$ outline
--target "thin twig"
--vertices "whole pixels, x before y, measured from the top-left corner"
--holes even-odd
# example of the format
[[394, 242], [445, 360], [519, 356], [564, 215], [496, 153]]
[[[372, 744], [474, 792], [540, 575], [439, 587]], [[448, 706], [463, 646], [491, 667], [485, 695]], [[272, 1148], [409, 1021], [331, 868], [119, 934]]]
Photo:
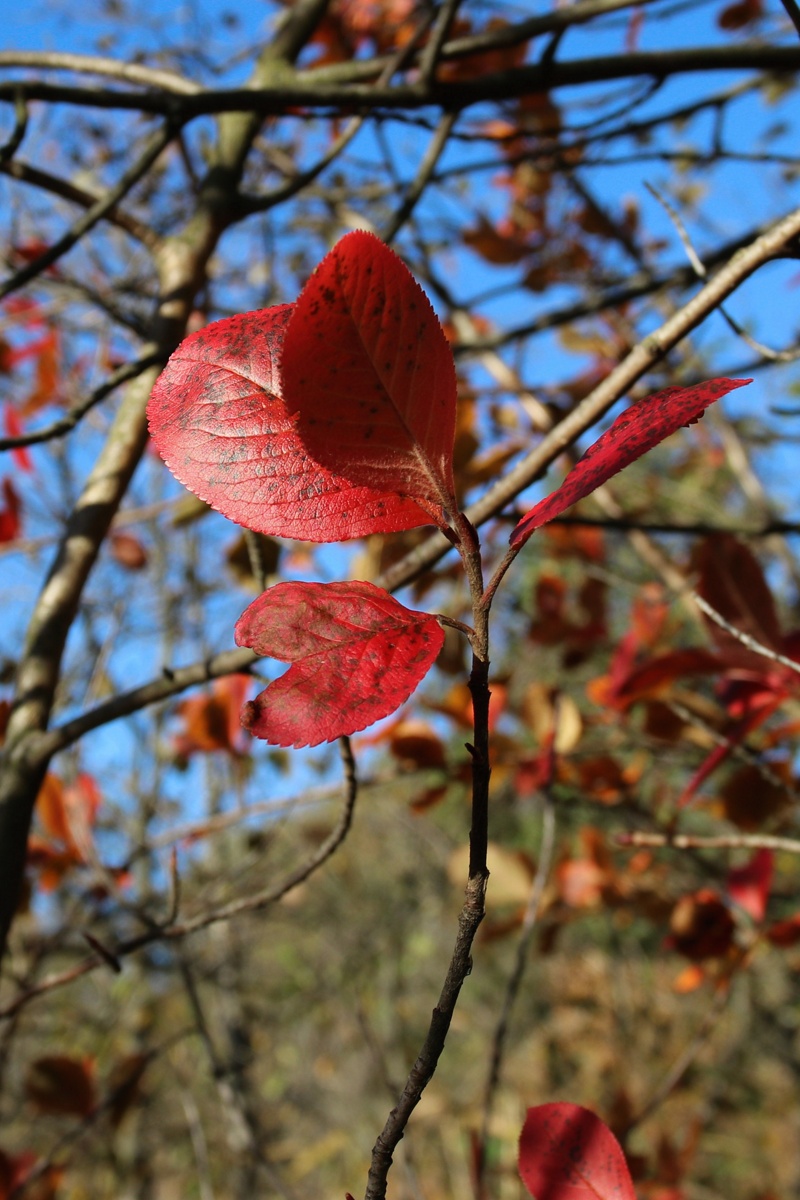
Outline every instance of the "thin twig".
[[22, 89], [19, 89], [15, 101], [15, 125], [8, 140], [0, 149], [0, 169], [6, 165], [13, 157], [24, 139], [28, 125], [28, 109]]
[[691, 590], [690, 594], [693, 601], [711, 620], [749, 650], [762, 657], [787, 668], [800, 675], [800, 663], [764, 645], [740, 629], [733, 625], [698, 593]]
[[676, 1088], [712, 1035], [727, 1004], [730, 993], [730, 980], [726, 979], [718, 985], [708, 1009], [700, 1025], [691, 1040], [676, 1060], [648, 1101], [618, 1134], [623, 1142], [631, 1132], [653, 1114]]
[[92, 205], [82, 217], [60, 238], [44, 252], [0, 285], [0, 299], [4, 298], [37, 276], [46, 268], [62, 257], [80, 241], [97, 223], [103, 219], [149, 170], [175, 135], [176, 127], [168, 120], [148, 141], [144, 151], [135, 163], [124, 172], [118, 183]]
[[[724, 305], [720, 304], [717, 309], [733, 333], [739, 337], [752, 349], [769, 361], [785, 363], [793, 362], [800, 358], [800, 346], [794, 349], [779, 351], [771, 348], [753, 338], [728, 311]], [[650, 193], [664, 208], [672, 220], [693, 269], [700, 279], [706, 280], [708, 276], [707, 270], [695, 249], [680, 215], [671, 203], [649, 182], [645, 180], [645, 186]]]
[[200, 86], [174, 73], [106, 57], [59, 52], [1, 51], [0, 56], [0, 68], [15, 67], [27, 67], [48, 70], [58, 70], [97, 75], [181, 94], [193, 95], [202, 90]]
[[0, 438], [0, 452], [43, 443], [61, 436], [73, 430], [83, 417], [120, 385], [134, 379], [150, 367], [163, 362], [163, 356], [153, 349], [134, 362], [124, 364], [115, 370], [109, 378], [91, 392], [87, 398], [67, 411], [64, 415], [46, 426], [26, 434]]
[[444, 44], [453, 21], [461, 4], [462, 0], [444, 0], [437, 14], [430, 38], [420, 54], [419, 70], [421, 80], [426, 87], [433, 81]]
[[[86, 190], [30, 164], [14, 159], [4, 162], [0, 157], [0, 172], [18, 181], [58, 196], [85, 209], [90, 209], [103, 199]], [[151, 250], [158, 246], [160, 239], [157, 233], [134, 216], [122, 209], [116, 207], [111, 211], [106, 213], [105, 218], [108, 222], [125, 231]]]
[[762, 834], [737, 834], [705, 836], [663, 832], [659, 833], [639, 831], [616, 834], [616, 843], [621, 846], [646, 847], [670, 847], [678, 849], [766, 849], [800, 855], [800, 840], [781, 836]]
[[436, 129], [434, 136], [429, 144], [415, 176], [408, 187], [401, 203], [380, 235], [386, 243], [392, 242], [399, 231], [409, 218], [433, 175], [437, 163], [447, 145], [453, 128], [458, 118], [458, 113], [450, 113], [443, 116]]
[[800, 35], [800, 5], [798, 5], [797, 0], [782, 0], [783, 5], [789, 17]]
[[[328, 837], [306, 861], [276, 884], [268, 886], [255, 894], [229, 903], [178, 924], [153, 926], [140, 935], [124, 940], [113, 947], [113, 955], [118, 962], [153, 942], [181, 940], [193, 933], [242, 914], [259, 911], [278, 901], [306, 880], [332, 856], [345, 839], [351, 826], [358, 790], [356, 767], [349, 739], [342, 737], [339, 742], [345, 777], [345, 800], [339, 819]], [[103, 956], [95, 954], [65, 971], [49, 976], [27, 989], [0, 1011], [0, 1021], [9, 1019], [38, 996], [67, 984], [107, 963]]]
[[489, 1069], [484, 1092], [483, 1110], [477, 1157], [477, 1195], [482, 1196], [486, 1164], [486, 1152], [495, 1097], [500, 1080], [503, 1058], [510, 1025], [511, 1014], [521, 986], [528, 959], [543, 894], [552, 863], [556, 827], [554, 803], [548, 791], [543, 790], [542, 833], [538, 864], [531, 888], [523, 919], [512, 970], [509, 976], [501, 1010], [496, 1023], [492, 1040]]

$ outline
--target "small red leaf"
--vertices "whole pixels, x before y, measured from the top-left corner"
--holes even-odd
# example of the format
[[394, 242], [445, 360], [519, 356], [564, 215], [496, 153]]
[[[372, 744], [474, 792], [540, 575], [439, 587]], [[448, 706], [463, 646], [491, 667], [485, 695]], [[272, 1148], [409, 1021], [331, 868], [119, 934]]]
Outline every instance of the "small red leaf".
[[96, 1102], [93, 1065], [89, 1059], [80, 1060], [62, 1055], [40, 1057], [29, 1065], [25, 1081], [25, 1090], [30, 1101], [44, 1114], [86, 1116], [94, 1110]]
[[[9, 438], [18, 438], [24, 435], [24, 429], [18, 412], [8, 403], [5, 407], [5, 432]], [[28, 472], [33, 471], [33, 463], [28, 449], [23, 446], [18, 446], [12, 449], [12, 456], [19, 469]]]
[[538, 503], [522, 518], [513, 531], [510, 540], [512, 546], [520, 545], [538, 528], [558, 516], [681, 427], [696, 422], [707, 407], [727, 393], [752, 381], [718, 378], [687, 388], [673, 387], [654, 394], [625, 410], [586, 452], [557, 490]]
[[184, 339], [154, 386], [148, 407], [150, 429], [157, 450], [175, 476], [194, 493], [234, 521], [262, 533], [318, 542], [343, 540], [379, 532], [393, 532], [432, 523], [432, 517], [409, 499], [355, 483], [313, 461], [298, 435], [294, 420], [283, 400], [277, 362], [292, 307], [285, 305], [223, 319]]
[[453, 454], [457, 389], [454, 362], [444, 332], [427, 298], [402, 261], [375, 236], [359, 230], [345, 236], [320, 263], [298, 299], [287, 328], [281, 360], [281, 371], [287, 408], [297, 412], [299, 434], [315, 459], [328, 469], [342, 472], [353, 484], [413, 497], [443, 525], [446, 511], [454, 511]]
[[246, 739], [240, 727], [239, 714], [252, 682], [249, 676], [242, 674], [234, 674], [215, 680], [210, 690], [182, 701], [177, 708], [183, 722], [183, 728], [174, 740], [174, 749], [180, 758], [188, 759], [193, 752], [227, 751], [235, 758], [246, 751]]
[[281, 747], [314, 745], [359, 731], [395, 710], [405, 701], [430, 668], [442, 646], [445, 634], [434, 616], [407, 609], [386, 592], [367, 581], [326, 584], [286, 582], [267, 590], [249, 606], [236, 625], [236, 644], [250, 647], [258, 654], [293, 663], [288, 672], [273, 683], [242, 711], [242, 723], [256, 736]]
[[10, 478], [4, 478], [2, 482], [2, 489], [4, 501], [4, 505], [0, 510], [0, 543], [12, 541], [19, 537], [21, 529], [20, 515], [21, 505], [19, 497]]
[[549, 1103], [528, 1109], [519, 1144], [519, 1171], [524, 1184], [535, 1200], [636, 1200], [635, 1191], [622, 1149], [610, 1129], [590, 1110], [570, 1103]]
[[756, 851], [751, 860], [742, 866], [731, 869], [728, 875], [727, 888], [729, 897], [757, 923], [763, 922], [766, 913], [771, 887], [774, 863], [774, 852], [768, 849], [763, 848]]

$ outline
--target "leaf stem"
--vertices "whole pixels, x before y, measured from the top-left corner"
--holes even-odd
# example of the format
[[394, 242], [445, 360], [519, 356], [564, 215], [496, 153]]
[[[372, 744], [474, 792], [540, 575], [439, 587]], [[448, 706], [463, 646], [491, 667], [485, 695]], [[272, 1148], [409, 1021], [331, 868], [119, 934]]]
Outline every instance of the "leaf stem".
[[390, 1113], [373, 1149], [364, 1200], [384, 1200], [394, 1150], [404, 1135], [407, 1124], [437, 1066], [443, 1050], [461, 988], [472, 968], [471, 950], [475, 936], [485, 913], [485, 895], [488, 878], [487, 859], [490, 764], [489, 749], [489, 605], [485, 603], [479, 538], [474, 526], [463, 513], [457, 512], [454, 521], [456, 541], [470, 589], [474, 626], [471, 638], [473, 653], [469, 687], [473, 702], [473, 743], [468, 747], [472, 757], [472, 815], [470, 833], [469, 871], [455, 944], [438, 1002], [433, 1011], [424, 1043], [410, 1072], [397, 1104]]

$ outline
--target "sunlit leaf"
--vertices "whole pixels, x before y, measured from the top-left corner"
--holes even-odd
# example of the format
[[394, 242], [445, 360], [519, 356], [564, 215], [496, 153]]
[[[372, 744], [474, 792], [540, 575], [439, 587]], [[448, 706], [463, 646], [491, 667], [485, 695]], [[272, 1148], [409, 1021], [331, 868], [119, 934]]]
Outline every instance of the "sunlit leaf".
[[285, 582], [265, 591], [245, 612], [236, 624], [236, 644], [250, 647], [258, 654], [293, 663], [289, 670], [243, 709], [242, 723], [257, 737], [282, 746], [316, 745], [360, 730], [394, 711], [405, 701], [430, 668], [443, 644], [444, 633], [434, 616], [405, 608], [386, 592], [372, 584], [358, 581], [328, 584]]
[[441, 326], [424, 292], [397, 255], [371, 234], [359, 231], [344, 236], [315, 270], [294, 306], [286, 331], [280, 363], [286, 406], [297, 415], [298, 432], [313, 458], [328, 470], [342, 473], [354, 485], [407, 496], [420, 503], [441, 525], [455, 506], [452, 466], [456, 408], [456, 377], [452, 354]]
[[277, 362], [292, 307], [285, 305], [240, 315], [214, 323], [183, 340], [153, 388], [147, 411], [154, 444], [171, 471], [184, 485], [231, 520], [265, 534], [319, 542], [333, 541], [430, 524], [433, 518], [403, 496], [359, 484], [315, 463], [298, 434], [293, 413], [284, 402]]
[[550, 1103], [528, 1109], [519, 1144], [519, 1172], [524, 1183], [534, 1200], [636, 1200], [635, 1192], [623, 1151], [611, 1131], [600, 1118], [588, 1109], [570, 1103]]
[[680, 428], [697, 420], [708, 406], [732, 390], [752, 381], [717, 378], [688, 388], [672, 387], [652, 395], [625, 410], [589, 449], [568, 475], [561, 487], [533, 507], [517, 525], [510, 538], [512, 546], [521, 545], [537, 529], [565, 511]]

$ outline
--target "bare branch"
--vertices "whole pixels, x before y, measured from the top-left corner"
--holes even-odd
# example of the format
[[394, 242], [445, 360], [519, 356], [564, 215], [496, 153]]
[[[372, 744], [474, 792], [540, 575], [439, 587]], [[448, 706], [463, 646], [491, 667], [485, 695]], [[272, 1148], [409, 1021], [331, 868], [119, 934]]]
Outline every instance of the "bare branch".
[[59, 52], [41, 52], [1, 51], [0, 56], [0, 68], [19, 67], [65, 71], [103, 76], [123, 82], [189, 95], [196, 94], [202, 90], [200, 86], [174, 73], [106, 57]]
[[54, 263], [76, 245], [80, 239], [111, 211], [148, 171], [175, 135], [175, 129], [169, 121], [150, 138], [142, 154], [136, 162], [124, 172], [119, 182], [89, 208], [85, 215], [76, 222], [71, 229], [34, 260], [19, 270], [9, 279], [0, 285], [0, 300], [38, 276], [46, 268]]
[[648, 847], [670, 847], [678, 849], [746, 849], [751, 850], [766, 849], [800, 855], [800, 840], [780, 836], [764, 834], [747, 834], [739, 833], [727, 835], [704, 836], [675, 833], [653, 833], [641, 831], [635, 831], [628, 833], [619, 833], [616, 838], [617, 844], [621, 846]]

